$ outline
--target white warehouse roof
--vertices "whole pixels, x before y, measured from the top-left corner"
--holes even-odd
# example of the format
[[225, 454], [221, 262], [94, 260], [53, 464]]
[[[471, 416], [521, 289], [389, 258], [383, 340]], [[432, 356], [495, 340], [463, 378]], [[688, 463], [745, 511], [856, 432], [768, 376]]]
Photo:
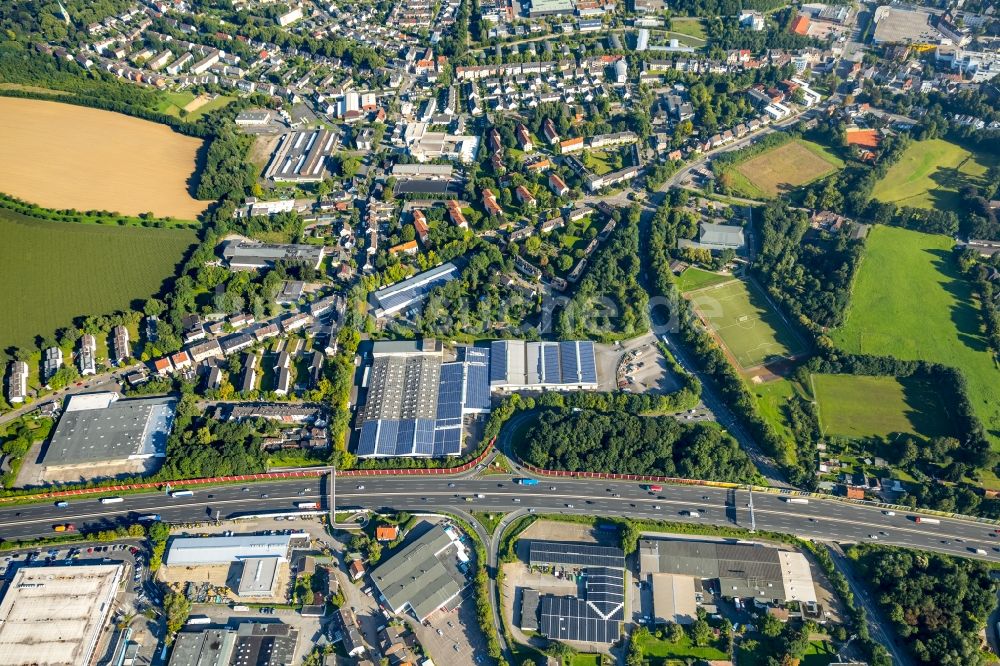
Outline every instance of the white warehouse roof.
[[172, 539], [166, 560], [168, 566], [225, 564], [250, 558], [259, 558], [276, 557], [283, 561], [287, 558], [291, 538], [307, 536], [301, 533], [288, 535], [254, 535], [223, 537], [180, 537]]

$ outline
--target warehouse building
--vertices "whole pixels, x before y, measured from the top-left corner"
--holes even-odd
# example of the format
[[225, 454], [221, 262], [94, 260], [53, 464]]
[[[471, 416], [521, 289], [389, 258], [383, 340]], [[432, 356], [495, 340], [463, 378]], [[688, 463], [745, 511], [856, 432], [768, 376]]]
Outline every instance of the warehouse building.
[[431, 457], [460, 455], [466, 417], [487, 412], [491, 409], [490, 390], [488, 381], [489, 351], [481, 348], [458, 347], [456, 361], [444, 363], [442, 352], [436, 342], [423, 341], [419, 347], [404, 343], [388, 348], [385, 343], [373, 348], [373, 359], [363, 381], [366, 391], [364, 404], [359, 410], [356, 425], [360, 429], [357, 454], [362, 457], [412, 456]]
[[67, 400], [65, 408], [46, 448], [42, 462], [47, 471], [86, 469], [165, 456], [167, 439], [172, 428], [177, 399], [170, 397], [162, 397], [127, 400], [121, 400], [119, 394], [111, 392], [71, 396]]
[[459, 268], [449, 261], [437, 267], [413, 276], [407, 279], [374, 292], [371, 297], [371, 305], [377, 318], [388, 317], [411, 308], [426, 299], [434, 288], [459, 277]]
[[248, 559], [275, 558], [281, 561], [287, 561], [291, 540], [295, 538], [308, 538], [304, 533], [278, 535], [244, 535], [216, 537], [175, 537], [171, 541], [165, 561], [167, 566], [193, 566], [227, 564]]
[[493, 390], [502, 391], [535, 390], [596, 390], [598, 385], [594, 344], [589, 341], [529, 342], [514, 340], [504, 340], [492, 342], [490, 353], [490, 385]]
[[334, 133], [326, 129], [310, 129], [292, 132], [282, 137], [265, 172], [265, 177], [275, 182], [320, 182], [326, 177], [326, 163], [338, 139]]
[[394, 614], [412, 613], [420, 622], [455, 599], [469, 583], [461, 569], [470, 559], [467, 549], [461, 540], [460, 534], [451, 526], [434, 525], [373, 571], [370, 576], [387, 604]]
[[528, 605], [522, 604], [521, 624], [531, 624], [536, 619], [525, 615], [537, 612], [538, 632], [552, 640], [598, 643], [613, 643], [620, 637], [625, 616], [624, 551], [619, 548], [586, 543], [541, 541], [531, 540], [528, 545], [528, 560], [531, 567], [544, 567], [578, 576], [581, 582], [581, 593], [575, 596], [547, 594], [541, 595], [535, 611], [533, 601], [536, 594], [531, 590], [525, 590], [522, 598], [530, 600]]
[[89, 565], [41, 567], [21, 567], [16, 570], [0, 602], [0, 662], [7, 664], [36, 664], [48, 666], [77, 666], [91, 663], [97, 653], [101, 637], [108, 625], [124, 572], [123, 564]]
[[726, 598], [752, 598], [762, 603], [780, 605], [788, 602], [815, 603], [817, 598], [809, 564], [802, 553], [753, 544], [675, 540], [642, 539], [639, 544], [640, 577], [652, 576], [653, 585], [657, 582], [656, 573], [690, 577], [698, 581], [718, 581], [721, 595]]
[[292, 666], [295, 655], [299, 630], [286, 624], [243, 622], [235, 629], [210, 629], [199, 631], [181, 631], [176, 637], [168, 666]]
[[265, 267], [270, 268], [278, 261], [297, 262], [302, 262], [316, 269], [320, 268], [324, 255], [324, 247], [320, 246], [301, 244], [267, 244], [250, 241], [230, 241], [224, 245], [222, 253], [231, 268], [235, 270], [257, 270]]

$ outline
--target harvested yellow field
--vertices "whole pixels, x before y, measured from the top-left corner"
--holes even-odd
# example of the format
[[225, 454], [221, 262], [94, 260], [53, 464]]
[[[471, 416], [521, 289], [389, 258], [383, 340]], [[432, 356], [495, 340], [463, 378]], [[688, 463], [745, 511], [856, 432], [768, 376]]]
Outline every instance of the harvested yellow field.
[[29, 202], [54, 209], [105, 210], [130, 215], [152, 212], [157, 216], [193, 220], [207, 207], [207, 203], [193, 199], [187, 183], [196, 169], [196, 156], [202, 140], [176, 133], [166, 126], [116, 113], [49, 101], [0, 97], [0, 190]]

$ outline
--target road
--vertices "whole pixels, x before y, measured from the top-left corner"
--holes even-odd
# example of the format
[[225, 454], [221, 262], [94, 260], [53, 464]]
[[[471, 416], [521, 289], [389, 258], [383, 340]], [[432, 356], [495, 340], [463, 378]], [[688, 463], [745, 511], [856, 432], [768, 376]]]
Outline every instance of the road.
[[[577, 479], [541, 480], [537, 486], [516, 486], [508, 476], [448, 479], [424, 477], [383, 477], [342, 479], [338, 481], [338, 511], [351, 508], [420, 511], [444, 510], [453, 507], [466, 512], [508, 512], [518, 510], [670, 520], [689, 523], [751, 527], [747, 492], [703, 487], [665, 486], [656, 496], [635, 483]], [[122, 503], [102, 504], [96, 499], [69, 500], [69, 506], [61, 509], [50, 503], [0, 507], [0, 538], [9, 539], [51, 536], [53, 524], [72, 523], [84, 531], [110, 528], [149, 513], [160, 513], [164, 521], [180, 523], [207, 521], [218, 512], [221, 518], [296, 511], [295, 502], [321, 500], [325, 505], [324, 478], [260, 482], [247, 487], [229, 486], [199, 490], [191, 497], [171, 498], [162, 493], [126, 495]], [[821, 540], [844, 542], [870, 541], [873, 534], [879, 543], [925, 549], [1000, 562], [1000, 544], [990, 525], [964, 520], [942, 518], [939, 525], [915, 524], [908, 514], [884, 515], [879, 508], [828, 499], [810, 499], [808, 504], [789, 504], [780, 495], [753, 493], [757, 529]], [[980, 547], [988, 550], [985, 556], [975, 556], [970, 549]], [[681, 514], [690, 509], [701, 513], [698, 519]]]
[[912, 662], [906, 653], [900, 650], [896, 644], [891, 638], [892, 634], [882, 612], [874, 603], [868, 591], [861, 582], [856, 579], [853, 568], [838, 544], [831, 544], [829, 550], [834, 564], [844, 575], [857, 602], [864, 607], [868, 618], [869, 628], [873, 639], [885, 646], [890, 652], [896, 665], [906, 666]]

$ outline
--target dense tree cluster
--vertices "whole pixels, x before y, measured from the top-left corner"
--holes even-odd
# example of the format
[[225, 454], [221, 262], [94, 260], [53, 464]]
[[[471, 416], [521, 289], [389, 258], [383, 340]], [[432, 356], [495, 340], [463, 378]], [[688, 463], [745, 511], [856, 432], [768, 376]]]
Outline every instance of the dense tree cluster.
[[830, 234], [810, 233], [809, 221], [804, 211], [793, 209], [783, 202], [775, 202], [758, 211], [755, 219], [759, 222], [760, 248], [754, 267], [756, 276], [767, 288], [771, 296], [784, 308], [807, 326], [834, 327], [842, 322], [849, 300], [853, 276], [863, 252], [863, 240], [851, 239], [849, 227]]
[[706, 20], [706, 32], [713, 51], [710, 55], [717, 58], [727, 49], [746, 49], [756, 53], [761, 53], [768, 49], [798, 49], [819, 45], [818, 40], [791, 32], [788, 28], [796, 13], [795, 8], [789, 7], [770, 15], [778, 26], [759, 31], [749, 30], [739, 24], [738, 16], [716, 16]]
[[765, 12], [770, 11], [783, 6], [785, 3], [780, 0], [679, 0], [671, 4], [670, 9], [678, 15], [705, 16], [710, 17], [739, 15], [742, 10], [755, 10]]
[[987, 662], [987, 658], [981, 650], [980, 634], [996, 601], [996, 584], [987, 565], [980, 562], [925, 552], [864, 544], [851, 549], [850, 555], [875, 590], [874, 595], [895, 630], [903, 639], [914, 656], [922, 663], [944, 666], [976, 666]]
[[611, 236], [595, 254], [584, 277], [580, 282], [576, 292], [560, 313], [558, 324], [559, 335], [564, 339], [591, 338], [606, 340], [630, 338], [640, 334], [648, 328], [648, 295], [638, 281], [640, 267], [639, 248], [639, 207], [633, 205]]
[[460, 277], [434, 289], [431, 293], [417, 322], [418, 330], [425, 335], [446, 338], [461, 336], [492, 336], [510, 334], [530, 335], [534, 329], [526, 325], [540, 310], [538, 299], [507, 285], [504, 276], [514, 271], [513, 261], [492, 244], [484, 244], [479, 252], [473, 255], [461, 272]]
[[603, 413], [587, 410], [576, 411], [564, 409], [544, 411], [527, 432], [525, 447], [527, 461], [539, 467], [576, 471], [601, 471], [742, 482], [750, 481], [756, 473], [753, 465], [734, 439], [714, 424], [685, 424], [672, 417], [643, 417], [620, 413]]
[[[63, 0], [60, 4], [59, 0], [20, 0], [16, 2], [8, 2], [0, 3], [0, 28], [10, 40], [43, 40], [51, 43], [82, 41], [87, 37], [86, 28], [89, 24], [100, 21], [107, 17], [120, 13], [134, 4], [131, 0]], [[68, 25], [61, 8], [66, 8], [70, 20]]]

